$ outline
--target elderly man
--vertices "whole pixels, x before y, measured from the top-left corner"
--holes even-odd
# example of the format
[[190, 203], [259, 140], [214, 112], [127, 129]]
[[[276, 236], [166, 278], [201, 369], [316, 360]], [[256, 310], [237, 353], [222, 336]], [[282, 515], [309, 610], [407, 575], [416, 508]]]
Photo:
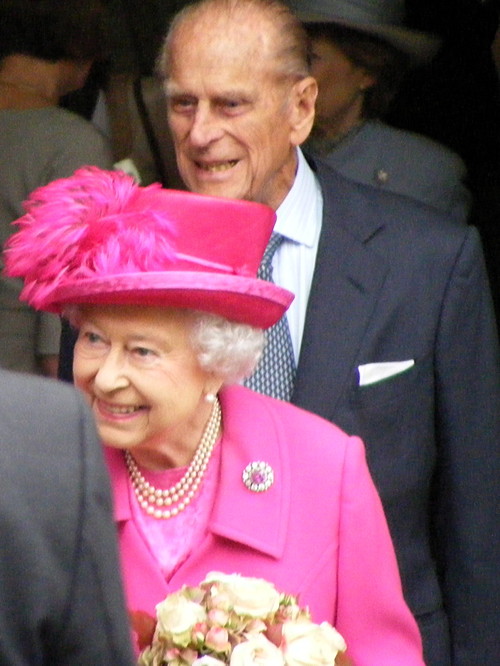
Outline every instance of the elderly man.
[[[271, 0], [205, 0], [178, 13], [166, 39], [160, 63], [165, 77], [169, 118], [180, 171], [187, 186], [196, 192], [255, 200], [277, 209], [276, 231], [284, 237], [274, 257], [274, 280], [297, 294], [287, 319], [293, 351], [289, 388], [280, 386], [278, 395], [322, 416], [365, 439], [370, 467], [383, 500], [399, 560], [406, 598], [420, 624], [428, 666], [496, 665], [500, 652], [498, 599], [500, 561], [497, 511], [499, 504], [500, 378], [498, 344], [482, 253], [476, 229], [458, 224], [402, 197], [348, 181], [322, 164], [307, 164], [299, 148], [312, 127], [317, 85], [309, 75], [306, 40], [300, 24], [285, 6]], [[264, 357], [263, 373], [272, 394], [275, 371]]]

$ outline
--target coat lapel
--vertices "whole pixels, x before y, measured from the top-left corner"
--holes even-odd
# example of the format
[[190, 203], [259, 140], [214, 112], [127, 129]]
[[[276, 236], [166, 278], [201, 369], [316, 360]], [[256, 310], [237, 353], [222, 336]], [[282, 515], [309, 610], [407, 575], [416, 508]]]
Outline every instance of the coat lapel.
[[[370, 241], [383, 232], [383, 225], [370, 190], [347, 182], [332, 171], [320, 168], [317, 174], [322, 187], [324, 202], [323, 222], [316, 264], [307, 311], [295, 386], [292, 402], [330, 420], [340, 397], [344, 392], [358, 383], [356, 359], [366, 330], [377, 303], [389, 268], [385, 260], [370, 249]], [[373, 190], [373, 197], [378, 193]]]
[[[276, 558], [282, 555], [285, 543], [289, 519], [291, 487], [289, 455], [281, 425], [269, 408], [269, 404], [261, 396], [241, 387], [231, 387], [222, 392], [221, 401], [224, 418], [224, 435], [221, 465], [220, 491], [210, 524], [210, 530], [217, 535], [250, 547]], [[242, 472], [249, 463], [262, 460], [269, 464], [274, 473], [274, 484], [265, 492], [255, 492], [248, 489], [242, 481]], [[259, 419], [251, 418], [258, 411], [250, 406], [252, 401], [258, 403]], [[266, 456], [262, 457], [262, 442], [266, 442]]]

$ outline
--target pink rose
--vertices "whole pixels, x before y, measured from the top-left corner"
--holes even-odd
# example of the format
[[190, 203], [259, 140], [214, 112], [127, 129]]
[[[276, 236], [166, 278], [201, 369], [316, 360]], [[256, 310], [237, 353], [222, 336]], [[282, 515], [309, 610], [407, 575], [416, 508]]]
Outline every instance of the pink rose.
[[231, 649], [231, 645], [228, 639], [228, 631], [221, 627], [213, 627], [208, 630], [205, 639], [206, 646], [211, 650], [218, 653], [229, 653]]
[[226, 626], [229, 620], [229, 615], [227, 611], [219, 608], [212, 608], [208, 613], [208, 619], [210, 623], [214, 626], [219, 626], [223, 627]]

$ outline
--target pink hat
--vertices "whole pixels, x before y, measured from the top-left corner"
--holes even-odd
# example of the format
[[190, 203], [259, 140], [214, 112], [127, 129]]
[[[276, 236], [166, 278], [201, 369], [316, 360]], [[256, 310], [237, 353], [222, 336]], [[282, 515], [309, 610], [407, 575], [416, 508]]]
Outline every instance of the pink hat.
[[262, 204], [199, 195], [187, 192], [162, 189], [159, 183], [141, 188], [126, 173], [89, 167], [80, 169], [71, 177], [54, 181], [34, 192], [25, 204], [26, 214], [15, 223], [21, 228], [7, 241], [5, 255], [5, 274], [25, 279], [21, 299], [38, 309], [59, 313], [68, 305], [83, 304], [163, 306], [195, 309], [217, 314], [231, 320], [266, 329], [279, 320], [293, 299], [293, 293], [255, 277], [275, 221], [275, 211]]

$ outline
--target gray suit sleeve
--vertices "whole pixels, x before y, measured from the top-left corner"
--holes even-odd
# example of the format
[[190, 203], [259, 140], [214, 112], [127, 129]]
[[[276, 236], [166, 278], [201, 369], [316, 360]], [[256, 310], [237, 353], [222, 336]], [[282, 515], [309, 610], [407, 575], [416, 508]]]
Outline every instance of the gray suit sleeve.
[[62, 640], [57, 642], [61, 647], [57, 661], [50, 663], [101, 666], [112, 664], [116, 666], [132, 664], [131, 637], [122, 589], [115, 526], [112, 520], [112, 510], [108, 475], [103, 461], [101, 444], [97, 441], [93, 420], [80, 403], [79, 408], [80, 440], [80, 454], [83, 461], [79, 510], [79, 528], [75, 545], [73, 572], [65, 614]]
[[0, 489], [0, 590], [0, 666], [32, 666], [43, 663], [53, 666], [129, 666], [134, 663], [131, 651], [130, 631], [121, 585], [115, 528], [112, 520], [109, 483], [92, 418], [76, 390], [62, 383], [0, 371], [0, 467], [4, 481]]

